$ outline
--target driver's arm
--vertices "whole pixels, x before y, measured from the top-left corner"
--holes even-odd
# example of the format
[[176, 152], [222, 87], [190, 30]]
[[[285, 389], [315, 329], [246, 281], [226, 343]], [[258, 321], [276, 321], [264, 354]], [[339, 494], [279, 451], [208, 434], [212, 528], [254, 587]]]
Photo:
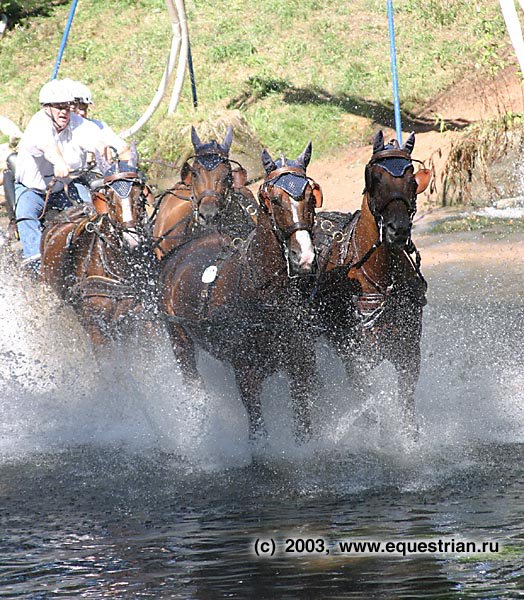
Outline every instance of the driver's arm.
[[44, 156], [49, 162], [53, 164], [54, 170], [54, 175], [59, 178], [63, 178], [67, 177], [70, 171], [69, 166], [65, 160], [57, 144], [51, 144], [43, 148]]

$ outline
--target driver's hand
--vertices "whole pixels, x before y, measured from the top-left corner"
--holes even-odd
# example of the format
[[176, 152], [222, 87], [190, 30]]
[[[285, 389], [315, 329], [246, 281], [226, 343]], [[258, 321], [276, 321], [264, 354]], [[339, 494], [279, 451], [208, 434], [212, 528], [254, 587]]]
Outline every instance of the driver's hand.
[[103, 155], [106, 161], [110, 163], [112, 163], [113, 162], [115, 158], [114, 153], [111, 147], [109, 146], [105, 146], [103, 151]]
[[65, 161], [60, 161], [54, 164], [54, 173], [55, 177], [60, 178], [64, 178], [68, 176], [70, 172], [70, 168], [69, 167]]

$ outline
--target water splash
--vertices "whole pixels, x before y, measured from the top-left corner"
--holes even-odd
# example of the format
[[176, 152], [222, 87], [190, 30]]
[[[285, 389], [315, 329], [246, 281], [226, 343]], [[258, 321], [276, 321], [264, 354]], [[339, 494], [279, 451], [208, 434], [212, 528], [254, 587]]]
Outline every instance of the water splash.
[[77, 445], [124, 447], [134, 451], [158, 451], [179, 457], [182, 468], [216, 472], [255, 464], [270, 469], [276, 478], [291, 482], [303, 493], [336, 488], [355, 491], [391, 484], [407, 490], [434, 486], [468, 464], [464, 450], [477, 444], [522, 439], [524, 416], [516, 328], [521, 309], [491, 302], [487, 311], [484, 297], [473, 303], [436, 295], [425, 311], [423, 343], [423, 367], [417, 395], [421, 435], [416, 445], [403, 434], [393, 368], [385, 363], [373, 373], [373, 407], [379, 422], [364, 427], [360, 419], [363, 407], [336, 355], [321, 341], [318, 348], [321, 383], [313, 405], [313, 421], [318, 431], [311, 442], [298, 446], [293, 435], [293, 414], [286, 378], [274, 375], [264, 385], [262, 401], [270, 438], [254, 450], [247, 440], [247, 416], [235, 386], [232, 370], [204, 353], [198, 362], [206, 384], [206, 391], [185, 389], [164, 330], [140, 332], [132, 339], [95, 354], [74, 313], [41, 284], [33, 284], [3, 265], [0, 275], [0, 383], [0, 455], [10, 459], [38, 452], [55, 452]]

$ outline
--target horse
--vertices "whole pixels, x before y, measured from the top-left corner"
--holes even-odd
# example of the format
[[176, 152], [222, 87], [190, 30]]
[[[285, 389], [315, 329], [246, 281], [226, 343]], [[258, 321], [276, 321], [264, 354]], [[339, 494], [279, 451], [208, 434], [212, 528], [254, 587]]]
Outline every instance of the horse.
[[322, 204], [322, 194], [319, 186], [305, 174], [311, 155], [311, 142], [294, 162], [283, 157], [274, 162], [267, 150], [262, 151], [262, 160], [266, 174], [258, 194], [259, 214], [255, 228], [242, 243], [236, 244], [219, 230], [191, 240], [161, 263], [160, 278], [160, 308], [165, 315], [174, 352], [187, 386], [201, 386], [196, 361], [196, 345], [220, 360], [229, 362], [233, 368], [237, 385], [248, 416], [250, 440], [255, 440], [267, 435], [261, 408], [260, 394], [263, 382], [270, 375], [278, 371], [285, 371], [290, 379], [290, 391], [294, 407], [295, 430], [298, 440], [306, 440], [311, 433], [310, 398], [315, 370], [315, 352], [309, 312], [305, 308], [300, 281], [315, 272], [315, 253], [311, 238], [316, 207]]
[[256, 201], [252, 193], [246, 186], [247, 173], [240, 164], [228, 157], [233, 137], [233, 131], [230, 126], [221, 145], [214, 140], [208, 143], [202, 143], [194, 127], [192, 127], [191, 136], [194, 152], [192, 165], [185, 161], [181, 170], [181, 179], [175, 186], [160, 195], [155, 211], [153, 235], [155, 242], [155, 252], [159, 261], [171, 251], [180, 246], [192, 236], [203, 233], [210, 228], [227, 229], [232, 236], [244, 236], [254, 227], [257, 210]]
[[149, 225], [145, 204], [151, 192], [138, 170], [138, 157], [133, 144], [129, 162], [118, 161], [112, 165], [97, 153], [97, 165], [103, 176], [93, 197], [93, 206], [87, 205], [67, 209], [46, 225], [43, 232], [41, 246], [42, 263], [41, 270], [42, 279], [65, 301], [75, 309], [94, 346], [103, 345], [122, 331], [122, 327], [130, 318], [143, 316], [146, 304], [156, 305], [156, 261], [149, 245], [148, 233]]
[[421, 359], [420, 346], [423, 307], [426, 303], [427, 284], [420, 270], [420, 255], [411, 238], [417, 195], [426, 189], [431, 177], [430, 171], [422, 167], [415, 174], [411, 154], [416, 139], [413, 132], [401, 148], [395, 140], [384, 146], [383, 132], [379, 130], [374, 139], [372, 156], [365, 168], [365, 188], [361, 208], [355, 215], [340, 213], [319, 213], [314, 233], [315, 244], [319, 261], [319, 275], [315, 300], [326, 336], [342, 359], [349, 377], [366, 398], [371, 394], [368, 378], [369, 371], [383, 359], [389, 360], [396, 370], [404, 424], [407, 431], [416, 432], [415, 391], [419, 376]]

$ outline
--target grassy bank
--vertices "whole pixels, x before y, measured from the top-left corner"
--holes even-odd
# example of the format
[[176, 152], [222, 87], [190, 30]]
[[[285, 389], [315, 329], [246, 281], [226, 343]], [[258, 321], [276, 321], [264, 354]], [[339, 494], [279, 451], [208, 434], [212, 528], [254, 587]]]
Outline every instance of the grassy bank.
[[[142, 153], [171, 160], [176, 157], [179, 126], [208, 119], [227, 109], [239, 109], [264, 144], [273, 150], [297, 155], [312, 138], [316, 158], [349, 143], [367, 140], [375, 127], [393, 126], [386, 3], [382, 0], [290, 0], [284, 2], [236, 0], [186, 1], [200, 106], [196, 115], [192, 107], [188, 82], [176, 116], [168, 120], [165, 104], [138, 137]], [[59, 76], [82, 79], [92, 87], [96, 102], [95, 114], [118, 129], [129, 126], [142, 114], [155, 92], [165, 64], [171, 33], [163, 0], [80, 0]], [[403, 0], [396, 3], [397, 52], [404, 122], [409, 124], [418, 107], [473, 69], [499, 69], [507, 38], [497, 0]], [[38, 88], [50, 77], [68, 12], [69, 5], [52, 6], [47, 16], [33, 16], [9, 31], [0, 42], [0, 114], [7, 115], [23, 127], [37, 107]]]
[[449, 219], [437, 224], [432, 228], [431, 233], [442, 234], [471, 231], [490, 231], [498, 233], [524, 233], [524, 223], [523, 219], [519, 218], [510, 219], [484, 216], [472, 214]]

